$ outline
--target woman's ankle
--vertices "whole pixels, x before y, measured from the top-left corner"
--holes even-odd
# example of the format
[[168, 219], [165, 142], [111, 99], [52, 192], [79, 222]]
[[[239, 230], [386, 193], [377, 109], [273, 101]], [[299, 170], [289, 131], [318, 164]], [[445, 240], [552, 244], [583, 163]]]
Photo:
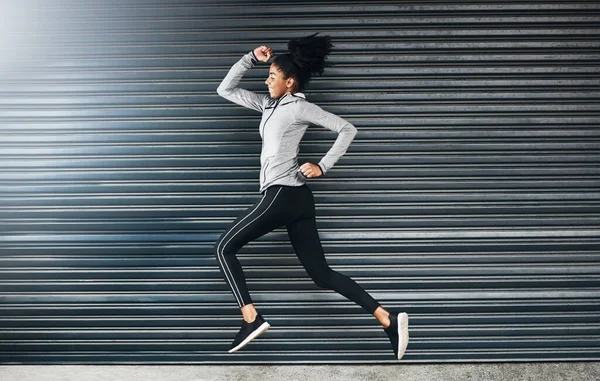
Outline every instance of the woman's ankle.
[[253, 322], [258, 314], [253, 304], [249, 304], [242, 307], [241, 310], [243, 317], [244, 320], [249, 323]]
[[391, 324], [388, 311], [386, 311], [383, 307], [379, 306], [373, 314], [383, 327], [386, 328]]

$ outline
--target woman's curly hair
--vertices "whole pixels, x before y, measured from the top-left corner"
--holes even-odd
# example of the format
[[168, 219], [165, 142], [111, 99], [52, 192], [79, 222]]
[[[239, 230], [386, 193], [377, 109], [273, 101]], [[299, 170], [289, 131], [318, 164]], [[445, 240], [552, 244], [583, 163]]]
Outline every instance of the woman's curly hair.
[[285, 78], [293, 77], [297, 80], [299, 87], [298, 91], [304, 90], [311, 78], [313, 74], [317, 74], [322, 75], [325, 67], [329, 67], [333, 66], [330, 62], [326, 62], [326, 58], [331, 51], [333, 47], [330, 36], [322, 36], [316, 37], [318, 32], [308, 36], [292, 39], [288, 43], [288, 52], [280, 55], [277, 55], [272, 62], [283, 72]]

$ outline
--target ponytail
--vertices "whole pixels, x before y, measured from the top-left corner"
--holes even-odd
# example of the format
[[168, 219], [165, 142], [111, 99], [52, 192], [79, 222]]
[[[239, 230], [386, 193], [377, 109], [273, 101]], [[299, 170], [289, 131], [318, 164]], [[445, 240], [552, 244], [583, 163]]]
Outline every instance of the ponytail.
[[331, 63], [326, 61], [326, 59], [333, 47], [330, 36], [322, 36], [316, 37], [318, 32], [308, 36], [292, 39], [288, 43], [288, 52], [284, 54], [276, 56], [273, 62], [283, 73], [285, 78], [293, 77], [297, 80], [299, 91], [305, 90], [304, 89], [314, 74], [322, 75], [325, 68], [333, 66]]

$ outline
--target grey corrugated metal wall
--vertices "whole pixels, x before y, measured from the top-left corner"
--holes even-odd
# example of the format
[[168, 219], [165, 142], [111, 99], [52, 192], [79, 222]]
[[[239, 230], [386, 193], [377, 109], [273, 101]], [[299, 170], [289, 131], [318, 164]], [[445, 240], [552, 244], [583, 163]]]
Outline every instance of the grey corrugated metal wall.
[[[408, 362], [600, 359], [600, 202], [599, 187], [600, 5], [594, 1], [277, 2], [221, 1], [217, 7], [208, 1], [56, 1], [3, 3], [11, 24], [5, 41], [0, 100], [1, 113], [0, 174], [1, 205], [0, 356], [2, 363], [101, 363], [394, 362], [389, 343], [374, 319], [338, 294], [315, 287], [300, 266], [282, 229], [246, 246], [240, 254], [256, 304], [274, 327], [237, 355], [225, 353], [241, 321], [235, 302], [220, 276], [211, 249], [218, 236], [237, 215], [257, 198], [260, 141], [257, 130], [260, 115], [227, 102], [216, 94], [216, 87], [231, 65], [252, 48], [265, 43], [282, 53], [288, 39], [318, 31], [332, 36], [337, 49], [329, 59], [337, 65], [312, 82], [307, 99], [353, 122], [360, 132], [347, 154], [326, 177], [309, 182], [317, 201], [319, 228], [331, 266], [355, 279], [388, 308], [410, 312], [412, 340], [404, 359]], [[335, 134], [312, 126], [303, 141], [301, 160], [317, 161], [333, 143]], [[242, 81], [245, 88], [265, 93], [266, 64], [260, 64]]]

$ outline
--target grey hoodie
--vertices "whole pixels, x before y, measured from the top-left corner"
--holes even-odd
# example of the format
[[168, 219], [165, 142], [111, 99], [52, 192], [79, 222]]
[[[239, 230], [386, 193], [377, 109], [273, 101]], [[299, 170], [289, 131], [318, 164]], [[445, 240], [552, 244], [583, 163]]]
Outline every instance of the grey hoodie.
[[217, 89], [218, 94], [227, 100], [262, 113], [259, 131], [262, 141], [260, 181], [260, 193], [268, 187], [276, 184], [294, 186], [302, 186], [308, 179], [300, 172], [297, 157], [299, 150], [299, 144], [305, 132], [310, 124], [318, 125], [339, 133], [338, 137], [331, 148], [318, 164], [325, 175], [347, 150], [358, 131], [352, 124], [338, 116], [322, 109], [318, 106], [308, 101], [303, 93], [299, 92], [294, 93], [288, 92], [279, 98], [275, 99], [237, 87], [238, 83], [246, 72], [259, 62], [252, 51], [243, 56], [240, 60], [233, 65]]

